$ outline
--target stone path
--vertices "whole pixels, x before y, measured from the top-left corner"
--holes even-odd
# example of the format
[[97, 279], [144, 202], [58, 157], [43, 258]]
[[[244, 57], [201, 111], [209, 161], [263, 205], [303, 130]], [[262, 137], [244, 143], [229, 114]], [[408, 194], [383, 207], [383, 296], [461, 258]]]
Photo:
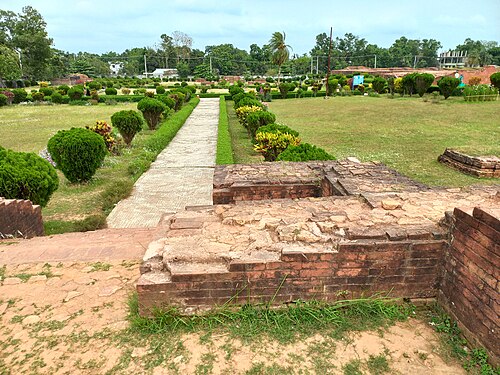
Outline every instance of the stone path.
[[136, 183], [130, 197], [120, 202], [109, 215], [107, 221], [109, 228], [147, 228], [155, 227], [160, 223], [163, 216], [182, 210], [187, 206], [212, 204], [212, 195], [213, 175], [215, 164], [218, 119], [219, 115], [219, 98], [214, 99], [202, 99], [186, 122], [166, 149], [161, 152], [156, 160], [148, 171], [142, 175]]
[[80, 232], [28, 239], [0, 240], [0, 266], [18, 264], [56, 262], [80, 262], [136, 260], [141, 259], [150, 242], [165, 235], [165, 228], [143, 228], [126, 230], [114, 229], [107, 229], [82, 233]]

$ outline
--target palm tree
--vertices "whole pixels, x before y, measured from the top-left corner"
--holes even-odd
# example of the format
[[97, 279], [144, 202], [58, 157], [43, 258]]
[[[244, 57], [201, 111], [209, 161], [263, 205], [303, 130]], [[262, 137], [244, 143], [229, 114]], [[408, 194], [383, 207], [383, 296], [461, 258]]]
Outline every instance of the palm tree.
[[289, 45], [285, 44], [285, 40], [286, 36], [285, 32], [282, 33], [278, 32], [274, 32], [270, 40], [269, 44], [271, 51], [271, 60], [274, 64], [278, 65], [278, 87], [280, 83], [281, 66], [289, 59], [289, 55], [291, 47]]

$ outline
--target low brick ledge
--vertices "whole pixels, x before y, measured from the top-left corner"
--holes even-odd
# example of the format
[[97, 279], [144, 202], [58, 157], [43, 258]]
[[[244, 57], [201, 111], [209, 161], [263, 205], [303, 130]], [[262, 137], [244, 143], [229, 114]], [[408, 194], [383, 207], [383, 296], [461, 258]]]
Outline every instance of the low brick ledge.
[[318, 299], [327, 301], [386, 293], [394, 297], [415, 298], [431, 298], [436, 296], [442, 255], [447, 244], [444, 240], [406, 240], [400, 241], [355, 240], [333, 244], [321, 250], [296, 243], [282, 250], [276, 259], [262, 260], [229, 260], [225, 263], [181, 264], [158, 256], [150, 258], [150, 263], [141, 267], [142, 274], [137, 284], [141, 315], [149, 315], [152, 309], [165, 305], [176, 306], [186, 313], [204, 311], [231, 301], [236, 304], [268, 302], [272, 299], [276, 305], [296, 300]]
[[44, 236], [44, 231], [41, 207], [38, 205], [34, 205], [30, 200], [14, 199], [6, 199], [0, 196], [0, 239], [16, 237], [31, 238], [37, 236]]
[[483, 178], [500, 178], [500, 158], [493, 156], [476, 157], [467, 155], [458, 151], [450, 149], [446, 149], [444, 153], [438, 157], [438, 161], [461, 172]]

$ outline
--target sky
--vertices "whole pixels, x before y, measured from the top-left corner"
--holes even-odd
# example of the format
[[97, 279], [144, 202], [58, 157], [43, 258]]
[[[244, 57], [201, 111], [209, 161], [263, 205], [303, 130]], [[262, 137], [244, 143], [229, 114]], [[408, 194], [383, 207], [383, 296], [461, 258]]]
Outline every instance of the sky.
[[255, 43], [261, 46], [268, 42], [274, 31], [285, 31], [286, 41], [292, 48], [292, 53], [300, 55], [307, 53], [314, 47], [316, 35], [328, 32], [333, 26], [333, 37], [341, 37], [346, 33], [351, 33], [381, 47], [388, 47], [402, 35], [410, 39], [437, 39], [443, 46], [442, 50], [453, 49], [467, 38], [500, 42], [500, 0], [359, 0], [355, 1], [321, 0], [162, 0], [1, 0], [0, 9], [21, 12], [23, 6], [30, 5], [40, 12], [46, 22], [49, 36], [53, 39], [55, 48], [70, 52], [84, 51], [101, 54], [110, 51], [119, 52], [136, 47], [154, 47], [159, 44], [161, 33], [170, 35], [175, 30], [181, 31], [193, 37], [193, 48], [204, 50], [205, 46], [227, 43], [248, 51], [250, 44]]

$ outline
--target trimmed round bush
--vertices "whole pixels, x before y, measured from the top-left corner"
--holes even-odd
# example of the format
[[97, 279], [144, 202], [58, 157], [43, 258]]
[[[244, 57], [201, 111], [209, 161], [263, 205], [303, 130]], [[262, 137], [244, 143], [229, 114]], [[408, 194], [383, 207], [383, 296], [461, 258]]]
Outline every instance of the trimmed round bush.
[[16, 89], [12, 90], [13, 94], [14, 94], [13, 103], [19, 104], [17, 103], [25, 102], [27, 98], [28, 94], [26, 90], [22, 88], [18, 88], [20, 89]]
[[276, 124], [268, 124], [268, 125], [260, 127], [256, 132], [256, 134], [263, 132], [264, 133], [274, 133], [272, 134], [280, 133], [293, 135], [294, 137], [298, 137], [300, 134], [296, 131], [284, 125]]
[[160, 121], [161, 121], [162, 115], [168, 108], [164, 103], [156, 99], [152, 98], [145, 97], [145, 98], [138, 102], [137, 109], [141, 111], [147, 123], [150, 130], [156, 129]]
[[101, 83], [97, 81], [92, 81], [87, 83], [87, 87], [91, 90], [100, 90], [102, 87]]
[[60, 85], [57, 87], [57, 91], [63, 95], [66, 95], [70, 88], [68, 85]]
[[247, 129], [252, 138], [254, 138], [257, 130], [261, 127], [270, 124], [274, 123], [276, 121], [276, 117], [273, 113], [266, 111], [258, 111], [256, 112], [252, 112], [247, 115], [246, 119]]
[[0, 107], [2, 106], [6, 106], [7, 104], [7, 100], [8, 100], [6, 95], [2, 94], [0, 94]]
[[74, 86], [67, 91], [67, 95], [69, 96], [70, 100], [81, 100], [84, 94], [83, 88], [80, 86]]
[[163, 94], [165, 94], [166, 91], [164, 87], [162, 86], [157, 86], [156, 89], [156, 93], [160, 95]]
[[101, 136], [87, 129], [81, 128], [73, 128], [69, 130], [62, 130], [55, 134], [48, 142], [48, 150], [57, 166], [63, 173], [68, 180], [73, 183], [89, 181], [103, 162], [107, 152], [105, 142]]
[[53, 193], [59, 187], [59, 182], [57, 174], [54, 168], [48, 161], [33, 153], [16, 152], [4, 149], [0, 146], [0, 196], [10, 199], [27, 199], [38, 205], [45, 206]]
[[171, 109], [175, 109], [176, 101], [172, 98], [166, 95], [161, 95], [157, 97], [157, 99], [164, 103], [167, 107]]
[[179, 92], [174, 92], [176, 93], [172, 93], [168, 96], [171, 98], [175, 101], [175, 108], [174, 106], [175, 111], [177, 111], [181, 109], [184, 102], [185, 95], [183, 93]]
[[497, 73], [493, 73], [490, 77], [490, 81], [493, 86], [497, 88], [500, 88], [500, 72], [495, 72]]
[[143, 118], [139, 112], [132, 110], [123, 110], [113, 114], [111, 117], [112, 125], [118, 129], [125, 143], [130, 146], [131, 143], [136, 134], [142, 130], [143, 122], [144, 122]]
[[239, 85], [234, 85], [229, 88], [229, 92], [231, 96], [232, 97], [233, 97], [238, 94], [243, 93], [244, 93], [244, 89], [238, 86]]
[[51, 97], [52, 98], [52, 102], [58, 104], [62, 104], [63, 102], [63, 96], [62, 94], [58, 92], [54, 92]]
[[440, 89], [441, 93], [444, 97], [446, 99], [448, 98], [459, 85], [461, 81], [457, 78], [447, 76], [443, 76], [438, 82], [438, 85]]
[[117, 95], [117, 89], [116, 89], [112, 87], [109, 87], [105, 89], [105, 94], [108, 95]]
[[324, 150], [308, 143], [303, 143], [296, 146], [291, 145], [286, 148], [283, 152], [279, 154], [276, 160], [281, 161], [291, 161], [298, 162], [302, 161], [321, 160], [335, 160], [335, 158]]
[[32, 99], [35, 101], [43, 101], [45, 96], [42, 92], [34, 92], [30, 95], [32, 95]]
[[41, 87], [39, 91], [40, 92], [44, 94], [44, 96], [51, 96], [54, 91], [52, 88], [46, 87]]
[[[380, 94], [384, 92], [385, 86], [387, 82], [383, 77], [378, 76], [374, 78], [372, 82], [372, 86], [375, 91]], [[310, 159], [313, 160], [317, 160], [315, 159]]]

